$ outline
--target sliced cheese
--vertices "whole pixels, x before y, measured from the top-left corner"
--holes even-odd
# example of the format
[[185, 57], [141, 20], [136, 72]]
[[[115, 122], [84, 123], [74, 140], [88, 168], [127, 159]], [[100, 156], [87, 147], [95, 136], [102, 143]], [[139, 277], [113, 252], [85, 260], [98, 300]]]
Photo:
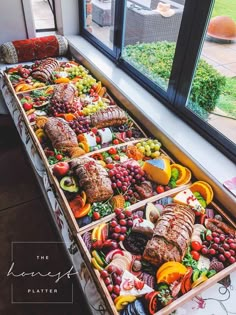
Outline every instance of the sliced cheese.
[[151, 160], [145, 161], [143, 166], [143, 170], [146, 172], [148, 179], [156, 183], [163, 185], [167, 185], [170, 179], [171, 175], [171, 170], [170, 163], [169, 159], [168, 159], [164, 157], [159, 157], [159, 158]]
[[91, 132], [87, 133], [84, 133], [84, 136], [89, 146], [89, 147], [93, 147], [97, 145], [96, 138], [95, 134]]
[[112, 133], [110, 129], [108, 128], [102, 128], [104, 129], [100, 129], [99, 128], [98, 133], [101, 138], [101, 142], [102, 144], [112, 142]]
[[[138, 297], [140, 297], [144, 295], [153, 291], [154, 291], [152, 288], [145, 284], [141, 290], [136, 289], [134, 283], [136, 279], [136, 281], [140, 281], [138, 278], [126, 270], [125, 270], [122, 276], [122, 281], [120, 286], [121, 290], [120, 292], [120, 296], [130, 295]], [[130, 281], [131, 285], [130, 287], [132, 287], [131, 289], [127, 290], [124, 289], [125, 286], [124, 285], [126, 281]]]
[[139, 227], [154, 229], [154, 224], [150, 221], [144, 219], [138, 218], [137, 218], [133, 220], [133, 227], [136, 227], [141, 226]]
[[176, 204], [177, 203], [185, 205], [189, 205], [192, 208], [196, 210], [200, 211], [204, 213], [205, 211], [205, 210], [201, 205], [197, 199], [193, 194], [190, 189], [186, 189], [186, 190], [179, 192], [175, 197], [174, 195], [173, 200]]

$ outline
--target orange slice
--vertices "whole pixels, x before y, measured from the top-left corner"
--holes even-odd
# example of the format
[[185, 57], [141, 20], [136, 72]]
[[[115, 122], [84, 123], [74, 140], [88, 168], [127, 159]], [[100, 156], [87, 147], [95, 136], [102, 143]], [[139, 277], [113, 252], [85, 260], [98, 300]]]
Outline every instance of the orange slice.
[[176, 183], [177, 186], [184, 185], [185, 185], [190, 182], [192, 175], [191, 171], [187, 168], [185, 166], [186, 175], [182, 180], [178, 179]]
[[196, 181], [198, 182], [194, 182], [190, 187], [190, 189], [193, 193], [195, 192], [199, 192], [204, 199], [206, 201], [207, 205], [213, 200], [214, 194], [212, 188], [207, 182], [201, 181]]
[[186, 171], [185, 167], [179, 164], [174, 163], [170, 165], [171, 167], [171, 171], [174, 167], [175, 168], [178, 170], [179, 174], [178, 180], [176, 182], [177, 186], [186, 176]]

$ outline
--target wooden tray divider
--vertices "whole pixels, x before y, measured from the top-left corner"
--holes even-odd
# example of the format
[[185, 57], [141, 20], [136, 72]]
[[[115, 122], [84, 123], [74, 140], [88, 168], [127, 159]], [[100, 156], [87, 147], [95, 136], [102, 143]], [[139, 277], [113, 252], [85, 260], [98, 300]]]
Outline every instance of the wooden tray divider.
[[[186, 185], [180, 186], [165, 192], [140, 201], [128, 207], [127, 206], [127, 210], [131, 210], [132, 212], [144, 206], [148, 203], [157, 201], [162, 198], [174, 195], [179, 192], [183, 190], [188, 188], [191, 185], [190, 184]], [[115, 213], [113, 213], [109, 215], [104, 217], [97, 221], [95, 221], [79, 229], [79, 232], [83, 234], [85, 232], [91, 230], [91, 228], [92, 228], [102, 223], [106, 223], [116, 216]]]
[[[97, 154], [102, 153], [109, 150], [110, 147], [119, 148], [123, 146], [130, 145], [132, 145], [141, 141], [144, 141], [142, 140], [147, 138], [140, 138], [142, 139], [138, 139], [122, 143], [115, 145], [113, 145], [109, 147], [102, 148], [98, 150], [89, 152], [85, 154], [84, 154], [79, 157], [78, 158], [89, 157], [93, 155], [99, 153]], [[71, 158], [71, 159], [66, 160], [67, 163], [68, 161], [68, 163], [72, 161], [77, 158]], [[55, 164], [53, 165], [49, 165], [49, 168], [52, 169]]]

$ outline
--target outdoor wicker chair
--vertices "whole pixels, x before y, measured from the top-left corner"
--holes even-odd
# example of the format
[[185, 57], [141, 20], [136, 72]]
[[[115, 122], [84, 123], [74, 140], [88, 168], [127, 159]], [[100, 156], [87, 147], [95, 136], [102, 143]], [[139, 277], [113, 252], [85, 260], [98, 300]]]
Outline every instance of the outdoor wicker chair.
[[160, 1], [161, 2], [171, 3], [171, 8], [175, 10], [175, 14], [173, 16], [166, 18], [164, 17], [155, 10], [148, 9], [135, 4], [131, 1], [127, 1], [126, 24], [126, 30], [125, 34], [124, 45], [134, 44], [138, 42], [142, 43], [143, 42], [170, 41], [177, 41], [178, 36], [181, 22], [182, 18], [183, 10], [184, 6], [175, 2], [166, 0]]

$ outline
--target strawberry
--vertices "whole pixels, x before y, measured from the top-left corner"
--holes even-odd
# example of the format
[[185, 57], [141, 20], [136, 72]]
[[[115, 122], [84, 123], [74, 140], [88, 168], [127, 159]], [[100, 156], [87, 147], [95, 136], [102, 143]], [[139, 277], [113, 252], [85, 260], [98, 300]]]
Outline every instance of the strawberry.
[[134, 287], [138, 290], [142, 290], [144, 286], [144, 282], [140, 280], [136, 279], [134, 281]]

